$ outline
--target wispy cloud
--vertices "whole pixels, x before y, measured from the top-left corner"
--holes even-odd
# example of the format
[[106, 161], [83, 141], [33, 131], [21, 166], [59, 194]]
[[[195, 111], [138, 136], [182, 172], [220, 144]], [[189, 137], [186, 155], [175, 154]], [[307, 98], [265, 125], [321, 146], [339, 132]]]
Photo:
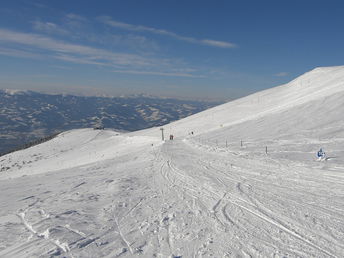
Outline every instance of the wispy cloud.
[[288, 73], [286, 72], [282, 72], [275, 74], [275, 76], [280, 77], [284, 77], [288, 75]]
[[77, 44], [69, 43], [49, 37], [31, 33], [25, 33], [17, 32], [5, 29], [0, 29], [0, 42], [5, 46], [0, 46], [0, 55], [4, 55], [27, 58], [39, 57], [52, 58], [71, 63], [95, 65], [100, 66], [106, 66], [116, 68], [117, 72], [123, 72], [142, 75], [146, 74], [166, 76], [200, 77], [189, 72], [183, 73], [176, 72], [172, 73], [165, 71], [174, 71], [180, 69], [179, 62], [164, 58], [159, 58], [134, 54], [115, 52], [104, 49]]
[[79, 57], [84, 58], [95, 61], [97, 60], [105, 65], [128, 65], [147, 66], [154, 65], [155, 60], [146, 58], [138, 55], [133, 54], [117, 53], [102, 49], [81, 45], [68, 43], [43, 36], [37, 34], [25, 33], [16, 32], [4, 29], [0, 29], [0, 42], [14, 43], [20, 45], [28, 46], [44, 50], [52, 51], [53, 53], [62, 54], [69, 54], [74, 56], [75, 60]]
[[49, 22], [34, 21], [33, 23], [32, 21], [33, 27], [36, 31], [38, 31], [50, 34], [59, 34], [64, 35], [69, 34], [69, 31], [66, 30], [57, 25], [57, 24]]
[[127, 70], [113, 70], [113, 72], [118, 73], [130, 74], [143, 75], [152, 75], [163, 76], [176, 77], [180, 77], [199, 78], [203, 78], [206, 76], [200, 75], [196, 75], [185, 73], [177, 73], [165, 72], [149, 71], [145, 71]]
[[207, 39], [203, 39], [205, 40], [201, 40], [202, 43], [206, 45], [222, 48], [230, 48], [237, 47], [232, 43], [226, 42], [213, 40]]
[[77, 14], [71, 13], [69, 13], [64, 16], [63, 20], [66, 25], [71, 28], [81, 28], [84, 24], [88, 24], [89, 20], [84, 17]]
[[161, 29], [158, 29], [141, 25], [134, 25], [113, 20], [112, 19], [111, 17], [107, 16], [101, 16], [96, 19], [101, 22], [108, 25], [113, 27], [131, 31], [142, 32], [146, 32], [170, 37], [178, 40], [187, 42], [197, 44], [215, 47], [222, 48], [234, 48], [237, 46], [233, 43], [224, 41], [220, 41], [209, 39], [199, 39], [192, 37], [182, 36], [176, 33], [169, 31]]
[[44, 8], [44, 9], [48, 8], [48, 6], [44, 4], [36, 2], [28, 2], [27, 4], [31, 5], [36, 8]]
[[[144, 36], [140, 35], [135, 35], [131, 34], [125, 35], [120, 35], [112, 34], [107, 37], [102, 39], [101, 39], [103, 44], [110, 44], [116, 46], [124, 46], [135, 51], [145, 51], [145, 53], [150, 53], [159, 51], [161, 49], [158, 43], [152, 40], [151, 40]], [[99, 36], [98, 39], [99, 41]]]
[[68, 13], [66, 16], [66, 18], [70, 19], [71, 20], [76, 20], [82, 22], [84, 22], [88, 20], [84, 17], [80, 15], [72, 13]]
[[108, 66], [108, 64], [100, 61], [91, 60], [95, 58], [84, 56], [75, 56], [64, 54], [57, 54], [53, 56], [56, 59], [61, 60], [67, 62], [79, 64], [85, 64], [101, 66]]
[[159, 44], [153, 40], [146, 37], [145, 36], [132, 33], [122, 34], [116, 34], [112, 33], [107, 30], [99, 32], [99, 23], [94, 23], [94, 21], [73, 13], [68, 13], [62, 17], [61, 22], [58, 24], [53, 22], [37, 20], [31, 22], [33, 29], [39, 33], [46, 34], [50, 36], [67, 37], [72, 40], [79, 41], [84, 41], [93, 44], [103, 45], [108, 47], [111, 46], [119, 47], [129, 49], [137, 52], [139, 51], [143, 51], [151, 53], [161, 50]]
[[15, 49], [11, 48], [3, 47], [0, 46], [0, 55], [7, 56], [15, 57], [28, 58], [41, 58], [42, 56], [38, 54], [30, 52], [31, 51], [25, 50]]

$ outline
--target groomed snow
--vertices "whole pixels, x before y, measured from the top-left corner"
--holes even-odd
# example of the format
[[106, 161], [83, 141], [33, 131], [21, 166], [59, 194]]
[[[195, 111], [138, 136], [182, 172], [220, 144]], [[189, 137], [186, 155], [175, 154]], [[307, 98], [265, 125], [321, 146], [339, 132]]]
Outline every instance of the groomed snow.
[[[344, 93], [344, 67], [316, 68], [287, 84], [239, 99], [164, 126], [165, 137], [174, 134], [175, 140], [162, 142], [160, 127], [131, 133], [119, 133], [109, 130], [84, 129], [68, 131], [45, 143], [1, 157], [0, 190], [0, 257], [247, 257], [343, 257], [344, 252]], [[322, 146], [328, 157], [322, 161], [316, 161], [316, 152]]]

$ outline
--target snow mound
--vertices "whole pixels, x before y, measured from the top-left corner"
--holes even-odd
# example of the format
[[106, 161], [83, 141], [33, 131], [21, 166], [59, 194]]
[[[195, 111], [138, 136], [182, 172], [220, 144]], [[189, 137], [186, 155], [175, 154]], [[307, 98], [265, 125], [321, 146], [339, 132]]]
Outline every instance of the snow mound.
[[141, 136], [129, 136], [110, 130], [77, 129], [65, 132], [60, 134], [51, 140], [24, 150], [19, 151], [6, 155], [6, 158], [1, 159], [5, 171], [1, 178], [3, 179], [16, 177], [26, 175], [32, 175], [76, 167], [115, 158], [119, 155], [123, 155], [128, 152], [132, 152], [132, 145], [139, 149], [154, 144], [161, 143], [156, 138]]

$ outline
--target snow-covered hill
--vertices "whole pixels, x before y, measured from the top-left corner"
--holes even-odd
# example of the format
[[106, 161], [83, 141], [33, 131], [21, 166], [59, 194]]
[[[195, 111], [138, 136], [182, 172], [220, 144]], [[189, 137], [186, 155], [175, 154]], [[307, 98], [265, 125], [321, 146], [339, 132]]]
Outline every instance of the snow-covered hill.
[[[231, 128], [235, 125], [241, 124], [248, 121], [257, 120], [261, 118], [273, 115], [278, 115], [281, 119], [281, 115], [287, 115], [288, 112], [293, 116], [278, 120], [283, 121], [283, 130], [288, 132], [294, 128], [289, 126], [289, 122], [298, 124], [299, 129], [309, 128], [315, 126], [320, 126], [338, 121], [337, 116], [341, 113], [343, 106], [342, 98], [344, 93], [344, 66], [339, 67], [317, 68], [299, 77], [288, 84], [277, 87], [256, 93], [246, 97], [230, 102], [191, 116], [168, 125], [172, 133], [185, 137], [189, 132], [193, 131], [197, 134], [206, 133], [227, 127]], [[249, 134], [255, 133], [256, 130], [250, 129]], [[309, 124], [309, 120], [312, 120], [312, 124]], [[268, 136], [272, 136], [270, 131]], [[142, 131], [146, 135], [146, 131]], [[277, 132], [277, 136], [281, 133]]]
[[[176, 140], [161, 142], [161, 128], [153, 128], [125, 134], [107, 130], [84, 129], [68, 131], [45, 143], [1, 157], [0, 190], [0, 257], [253, 257], [342, 257], [344, 253], [344, 180], [344, 67], [316, 68], [285, 85], [257, 93], [235, 101], [227, 103], [164, 126], [165, 137], [174, 134]], [[326, 160], [317, 161], [315, 154], [321, 146], [327, 154]]]

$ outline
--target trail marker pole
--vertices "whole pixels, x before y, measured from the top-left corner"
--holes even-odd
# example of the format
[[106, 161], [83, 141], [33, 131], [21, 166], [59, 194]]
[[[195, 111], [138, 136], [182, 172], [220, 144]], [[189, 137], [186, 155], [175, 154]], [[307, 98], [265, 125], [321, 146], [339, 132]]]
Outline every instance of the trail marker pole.
[[241, 139], [241, 147], [243, 147], [243, 141]]
[[268, 152], [267, 146], [266, 145], [265, 149], [266, 155]]
[[226, 139], [226, 147], [228, 147], [228, 144]]
[[162, 135], [162, 141], [164, 141], [164, 128], [160, 128]]

